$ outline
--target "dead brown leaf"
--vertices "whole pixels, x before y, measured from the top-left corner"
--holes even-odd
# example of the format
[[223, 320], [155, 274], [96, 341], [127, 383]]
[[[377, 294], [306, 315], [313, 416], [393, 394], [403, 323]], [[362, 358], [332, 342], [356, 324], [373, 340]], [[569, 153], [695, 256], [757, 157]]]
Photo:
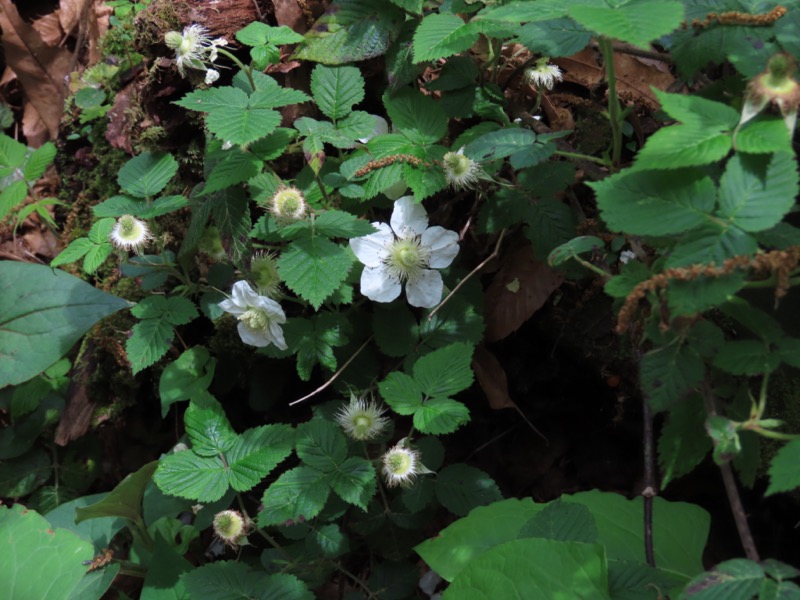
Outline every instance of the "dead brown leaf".
[[491, 342], [502, 339], [515, 331], [533, 315], [547, 300], [563, 281], [563, 277], [543, 263], [535, 259], [529, 244], [514, 249], [503, 258], [503, 266], [495, 276], [486, 292], [485, 298], [486, 314], [486, 339]]
[[16, 74], [28, 99], [35, 109], [46, 126], [51, 139], [58, 137], [58, 131], [63, 111], [66, 89], [65, 80], [72, 68], [72, 55], [67, 49], [48, 46], [38, 31], [23, 21], [11, 0], [0, 0], [0, 29], [2, 29], [2, 42], [7, 64]]
[[59, 18], [59, 11], [57, 10], [33, 21], [32, 26], [41, 36], [44, 42], [50, 46], [58, 46], [62, 39], [64, 32], [61, 26]]
[[108, 111], [108, 124], [106, 130], [105, 136], [108, 142], [115, 148], [121, 149], [132, 155], [133, 151], [131, 140], [131, 124], [128, 114], [131, 104], [131, 95], [135, 93], [134, 85], [133, 81], [116, 94], [113, 107]]
[[502, 366], [495, 356], [482, 344], [477, 346], [473, 355], [472, 365], [476, 378], [488, 401], [491, 408], [495, 410], [510, 408], [516, 408], [516, 405], [510, 397], [507, 378], [506, 374]]
[[298, 33], [302, 34], [306, 32], [308, 28], [306, 18], [297, 0], [273, 0], [273, 4], [275, 12], [275, 17], [278, 25], [283, 25], [291, 28]]
[[628, 54], [616, 53], [614, 57], [615, 71], [617, 76], [619, 96], [625, 101], [643, 104], [650, 110], [658, 109], [659, 104], [655, 95], [651, 90], [650, 85], [664, 91], [671, 86], [675, 81], [666, 64], [660, 61], [633, 56]]
[[35, 148], [42, 145], [51, 138], [48, 127], [32, 103], [24, 102], [22, 121], [22, 131], [28, 145]]
[[604, 71], [598, 62], [598, 52], [588, 47], [583, 50], [569, 57], [561, 57], [551, 61], [564, 71], [564, 81], [578, 84], [587, 88], [592, 89], [598, 85], [603, 79], [604, 75]]

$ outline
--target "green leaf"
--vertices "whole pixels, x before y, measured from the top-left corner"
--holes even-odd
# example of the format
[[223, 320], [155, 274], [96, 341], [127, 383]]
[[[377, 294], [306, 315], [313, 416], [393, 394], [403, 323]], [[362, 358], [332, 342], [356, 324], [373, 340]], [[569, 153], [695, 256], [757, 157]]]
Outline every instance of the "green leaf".
[[330, 491], [324, 474], [312, 468], [301, 466], [285, 472], [265, 491], [262, 500], [263, 509], [258, 516], [259, 525], [263, 527], [282, 524], [302, 518], [308, 520], [319, 514], [326, 502]]
[[0, 178], [6, 177], [12, 173], [15, 168], [22, 166], [25, 161], [27, 149], [25, 145], [4, 134], [0, 133]]
[[127, 340], [126, 349], [134, 374], [153, 364], [167, 352], [174, 336], [173, 326], [185, 324], [197, 317], [197, 309], [187, 298], [179, 297], [149, 296], [132, 309], [132, 314], [143, 320], [132, 327], [132, 336]]
[[303, 36], [293, 31], [290, 27], [284, 26], [274, 27], [257, 21], [249, 24], [235, 34], [236, 39], [240, 42], [246, 45], [255, 47], [271, 43], [277, 45], [293, 44], [298, 43], [303, 40]]
[[186, 450], [162, 457], [158, 464], [158, 468], [153, 478], [157, 486], [166, 494], [194, 500], [201, 502], [213, 502], [223, 497], [229, 487], [229, 482], [225, 466], [218, 457], [203, 457], [190, 450]]
[[470, 48], [478, 40], [478, 31], [473, 28], [467, 27], [462, 19], [453, 13], [434, 13], [425, 17], [417, 28], [413, 40], [413, 50], [414, 62], [417, 63], [435, 60], [457, 54]]
[[364, 80], [359, 70], [351, 66], [329, 67], [322, 65], [317, 65], [312, 72], [311, 81], [311, 90], [318, 107], [325, 115], [334, 120], [340, 119], [351, 113], [353, 106], [364, 100]]
[[606, 6], [586, 3], [569, 6], [569, 15], [586, 28], [602, 36], [619, 40], [639, 47], [648, 48], [651, 42], [671, 32], [679, 27], [684, 17], [684, 9], [682, 3], [668, 0], [629, 0], [621, 2], [605, 0]]
[[41, 486], [50, 478], [53, 470], [48, 454], [42, 448], [35, 448], [21, 456], [8, 460], [0, 462], [0, 497], [7, 498], [18, 498], [28, 495]]
[[709, 571], [697, 576], [688, 583], [681, 598], [688, 600], [747, 600], [753, 597], [758, 593], [765, 575], [763, 569], [755, 562], [744, 559], [732, 559], [719, 564]]
[[768, 116], [749, 121], [739, 130], [735, 134], [733, 142], [734, 148], [737, 152], [757, 154], [766, 153], [791, 152], [791, 139], [787, 128], [783, 120], [778, 117]]
[[158, 460], [148, 463], [135, 472], [127, 476], [109, 493], [103, 499], [96, 503], [88, 506], [76, 508], [74, 522], [78, 524], [86, 520], [108, 517], [120, 517], [133, 522], [140, 522], [142, 517], [142, 500], [144, 491], [151, 479], [155, 470], [159, 465]]
[[603, 219], [610, 229], [637, 235], [659, 235], [682, 234], [711, 221], [710, 212], [714, 207], [715, 189], [712, 179], [699, 173], [686, 171], [623, 172], [587, 185], [594, 188]]
[[[86, 571], [84, 561], [93, 559], [92, 545], [65, 529], [51, 529], [50, 525], [37, 511], [26, 509], [21, 503], [10, 507], [0, 505], [0, 553], [4, 557], [0, 564], [0, 581], [4, 581], [3, 594], [10, 599], [23, 599], [46, 598], [50, 600], [67, 600], [79, 584]], [[43, 564], [47, 567], [46, 576], [43, 576]]]
[[550, 266], [558, 266], [563, 264], [581, 254], [589, 252], [603, 252], [605, 248], [605, 242], [599, 238], [592, 236], [578, 236], [550, 251], [547, 261]]
[[385, 402], [391, 407], [393, 411], [400, 415], [413, 415], [422, 405], [422, 393], [414, 379], [404, 373], [398, 372], [391, 372], [383, 381], [379, 383], [379, 391]]
[[321, 419], [313, 419], [299, 428], [296, 443], [297, 456], [307, 465], [323, 473], [329, 473], [334, 472], [347, 456], [347, 442], [341, 430], [334, 422]]
[[202, 196], [249, 180], [260, 172], [262, 166], [262, 160], [249, 152], [244, 152], [235, 147], [223, 152], [222, 157], [213, 167], [207, 178], [202, 191]]
[[97, 246], [87, 238], [78, 238], [74, 240], [51, 261], [51, 267], [56, 267], [65, 264], [71, 263], [81, 259], [92, 249]]
[[305, 40], [294, 55], [295, 58], [333, 65], [359, 61], [379, 56], [385, 53], [404, 19], [404, 15], [400, 9], [384, 2], [373, 0], [340, 0], [331, 4], [306, 35]]
[[648, 351], [642, 358], [640, 369], [641, 384], [651, 408], [657, 412], [668, 409], [671, 405], [681, 399], [683, 395], [701, 382], [705, 372], [702, 360], [694, 349], [690, 345], [682, 343], [677, 338], [667, 345]]
[[282, 461], [292, 452], [292, 429], [286, 425], [267, 425], [249, 429], [239, 436], [226, 454], [226, 458], [229, 470], [229, 478], [231, 487], [238, 491], [248, 491], [257, 485]]
[[373, 311], [372, 330], [377, 344], [381, 351], [388, 356], [395, 357], [404, 357], [411, 352], [418, 339], [417, 330], [417, 321], [412, 312], [405, 303], [376, 304]]
[[166, 416], [170, 406], [176, 402], [189, 399], [195, 394], [206, 391], [213, 380], [216, 364], [216, 359], [211, 357], [207, 349], [201, 346], [197, 346], [187, 350], [177, 359], [165, 368], [159, 380], [159, 394], [161, 401], [162, 418]]
[[458, 463], [447, 467], [438, 473], [435, 482], [435, 491], [440, 503], [451, 512], [459, 516], [463, 516], [469, 513], [473, 508], [491, 503], [502, 499], [502, 494], [493, 479], [485, 472], [470, 466]]
[[586, 47], [591, 39], [592, 33], [571, 19], [565, 17], [555, 19], [528, 23], [521, 28], [518, 33], [518, 41], [525, 46], [532, 52], [550, 57], [571, 56]]
[[[407, 133], [413, 134], [420, 144], [427, 145], [435, 143], [445, 135], [447, 128], [448, 120], [441, 106], [432, 98], [415, 89], [403, 89], [394, 96], [384, 95], [384, 103], [390, 120], [393, 126]], [[373, 150], [383, 136], [372, 140], [369, 147]], [[391, 150], [390, 154], [399, 153], [401, 148]], [[400, 136], [391, 139], [402, 139]]]
[[529, 538], [508, 542], [491, 549], [466, 565], [442, 596], [442, 600], [477, 600], [488, 597], [507, 598], [523, 598], [528, 597], [551, 598], [561, 597], [611, 600], [608, 591], [608, 578], [605, 554], [601, 545], [554, 541], [540, 538]]
[[780, 449], [772, 460], [769, 468], [770, 484], [766, 491], [766, 495], [771, 495], [780, 492], [790, 491], [800, 486], [800, 440], [792, 440]]
[[189, 201], [182, 195], [174, 195], [162, 197], [149, 204], [141, 200], [138, 200], [122, 195], [109, 198], [91, 209], [96, 217], [118, 217], [128, 214], [143, 219], [152, 219], [178, 210], [187, 206]]
[[131, 195], [140, 198], [152, 197], [161, 192], [176, 173], [178, 168], [178, 163], [170, 154], [146, 152], [129, 160], [119, 171], [117, 180], [121, 188]]
[[464, 149], [464, 154], [476, 161], [481, 162], [504, 158], [525, 149], [529, 148], [536, 141], [536, 134], [528, 129], [508, 128], [490, 132], [469, 143]]
[[67, 273], [41, 265], [3, 260], [0, 264], [0, 278], [6, 291], [0, 295], [0, 387], [19, 384], [39, 374], [68, 352], [75, 342], [100, 319], [130, 305], [127, 301], [108, 294]]
[[369, 502], [376, 493], [376, 484], [375, 468], [369, 460], [359, 457], [350, 457], [337, 465], [335, 470], [329, 473], [329, 483], [334, 492], [347, 502], [357, 506], [366, 512]]
[[18, 180], [5, 187], [0, 193], [0, 218], [3, 218], [7, 215], [22, 202], [26, 199], [28, 191], [25, 181]]
[[125, 525], [125, 521], [118, 517], [99, 517], [84, 521], [78, 524], [75, 523], [75, 510], [97, 503], [107, 497], [108, 493], [101, 493], [82, 497], [59, 505], [58, 507], [44, 515], [50, 524], [52, 528], [61, 528], [70, 530], [81, 538], [89, 541], [93, 544], [95, 553], [99, 553], [105, 548], [109, 547], [112, 539]]
[[28, 158], [23, 169], [23, 176], [27, 182], [34, 182], [40, 178], [45, 172], [47, 168], [54, 160], [56, 153], [56, 146], [51, 142], [47, 142], [35, 150], [34, 150]]
[[327, 558], [334, 558], [348, 552], [351, 549], [347, 538], [337, 524], [329, 524], [318, 528], [305, 538], [307, 549], [315, 555], [321, 555]]
[[613, 600], [653, 600], [657, 590], [669, 590], [679, 588], [684, 582], [683, 578], [665, 570], [653, 568], [645, 563], [613, 560], [608, 560], [609, 572], [609, 591]]
[[260, 570], [253, 570], [243, 562], [226, 562], [222, 561], [204, 565], [185, 574], [181, 577], [191, 600], [313, 600], [314, 596], [308, 589], [305, 584], [292, 575], [280, 573], [270, 575]]
[[349, 341], [348, 334], [351, 329], [350, 323], [342, 314], [326, 312], [315, 315], [312, 319], [291, 318], [284, 327], [284, 333], [289, 347], [295, 349], [297, 354], [297, 367], [300, 378], [305, 381], [309, 381], [314, 365], [319, 364], [331, 371], [335, 371], [337, 367], [337, 361], [333, 351], [333, 347], [341, 347]]
[[474, 348], [470, 345], [462, 343], [447, 346], [423, 356], [414, 364], [413, 371], [414, 379], [423, 393], [430, 397], [449, 397], [467, 388], [472, 384], [473, 376], [471, 361]]
[[729, 160], [725, 171], [720, 180], [719, 201], [719, 214], [742, 229], [749, 232], [766, 230], [778, 224], [793, 205], [799, 190], [797, 167], [793, 154], [780, 153], [769, 156], [736, 154]]
[[422, 406], [415, 411], [413, 419], [414, 426], [423, 433], [438, 435], [452, 432], [469, 421], [469, 411], [465, 405], [460, 402], [446, 398], [433, 398], [423, 402]]
[[739, 120], [739, 114], [729, 106], [700, 97], [666, 93], [654, 88], [655, 93], [665, 112], [683, 124], [662, 128], [651, 136], [637, 155], [635, 170], [658, 169], [672, 169], [713, 163], [725, 157], [732, 147], [732, 133]]
[[184, 583], [180, 578], [182, 574], [192, 571], [194, 566], [166, 541], [162, 535], [155, 534], [155, 546], [147, 573], [144, 579], [140, 600], [182, 600], [188, 597], [186, 591]]
[[[249, 102], [249, 106], [253, 108], [262, 109], [271, 109], [305, 102], [310, 100], [309, 96], [302, 91], [282, 86], [273, 78], [263, 74], [261, 74], [256, 78], [257, 90], [250, 95]], [[249, 82], [244, 84], [244, 89], [250, 90]]]
[[599, 535], [594, 518], [588, 508], [582, 504], [561, 502], [557, 500], [550, 503], [526, 523], [519, 532], [519, 538], [536, 537], [559, 541], [568, 541], [588, 543], [593, 543], [597, 541]]
[[229, 450], [235, 442], [237, 437], [226, 416], [222, 405], [208, 393], [200, 393], [195, 396], [190, 403], [184, 415], [186, 431], [192, 446], [192, 452], [203, 456], [214, 457]]
[[700, 395], [694, 394], [675, 404], [670, 410], [668, 419], [661, 432], [658, 442], [658, 459], [662, 474], [662, 488], [666, 488], [670, 482], [692, 471], [708, 454], [712, 448], [711, 440], [705, 433], [705, 425], [706, 413]]
[[316, 234], [327, 237], [348, 238], [359, 237], [375, 233], [376, 229], [371, 223], [357, 218], [353, 215], [343, 211], [329, 210], [322, 213], [314, 220], [313, 227]]
[[746, 375], [751, 376], [774, 371], [781, 364], [781, 356], [772, 349], [771, 344], [762, 340], [733, 340], [726, 342], [714, 358], [713, 363], [716, 367], [735, 375]]
[[317, 309], [342, 283], [348, 275], [354, 259], [349, 250], [323, 237], [315, 236], [297, 239], [281, 256], [278, 262], [281, 277], [290, 289], [309, 302]]

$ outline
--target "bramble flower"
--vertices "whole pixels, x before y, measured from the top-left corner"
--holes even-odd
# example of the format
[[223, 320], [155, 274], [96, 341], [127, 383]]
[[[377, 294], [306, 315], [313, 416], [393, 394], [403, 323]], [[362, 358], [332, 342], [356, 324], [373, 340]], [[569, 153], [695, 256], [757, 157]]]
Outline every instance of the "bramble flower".
[[242, 341], [246, 344], [258, 347], [265, 347], [272, 343], [281, 350], [286, 350], [288, 346], [285, 341], [281, 325], [286, 322], [286, 316], [280, 305], [274, 300], [265, 296], [258, 295], [246, 281], [238, 281], [233, 286], [230, 298], [218, 304], [223, 310], [235, 316], [239, 320], [238, 331]]
[[164, 37], [166, 45], [171, 49], [175, 51], [177, 67], [181, 76], [185, 77], [187, 68], [206, 71], [206, 84], [214, 83], [219, 76], [219, 72], [206, 66], [216, 61], [219, 47], [227, 45], [227, 41], [223, 38], [211, 39], [206, 28], [197, 24], [193, 24], [184, 28], [182, 34], [176, 31], [167, 32]]
[[548, 63], [550, 57], [543, 57], [538, 59], [534, 67], [526, 69], [524, 77], [527, 81], [538, 89], [546, 88], [551, 91], [555, 82], [563, 80], [562, 72], [558, 66]]
[[272, 197], [269, 204], [269, 209], [278, 223], [283, 224], [289, 224], [304, 219], [307, 211], [307, 203], [301, 191], [295, 187], [291, 186], [281, 186]]
[[153, 237], [150, 232], [146, 223], [130, 215], [122, 215], [117, 221], [112, 229], [109, 237], [111, 242], [117, 247], [124, 250], [133, 250], [136, 254], [140, 254], [146, 245]]
[[442, 161], [446, 179], [448, 184], [455, 189], [459, 189], [471, 187], [478, 181], [478, 175], [480, 171], [479, 163], [464, 155], [463, 147], [456, 152], [449, 152], [445, 154]]
[[242, 514], [234, 510], [224, 510], [215, 515], [213, 521], [213, 529], [216, 536], [226, 544], [235, 547], [241, 543], [242, 539], [246, 537], [249, 529], [249, 524]]
[[356, 440], [365, 441], [372, 439], [380, 435], [385, 429], [389, 422], [388, 418], [384, 417], [385, 409], [378, 407], [376, 403], [351, 395], [349, 404], [341, 407], [333, 417], [348, 436]]
[[255, 283], [259, 294], [272, 298], [277, 297], [280, 288], [281, 278], [278, 272], [277, 262], [273, 254], [268, 252], [257, 252], [251, 260], [250, 268], [253, 280]]
[[417, 475], [428, 472], [422, 465], [419, 451], [409, 447], [405, 438], [395, 446], [386, 452], [382, 458], [383, 465], [382, 470], [388, 486], [393, 487], [399, 485], [405, 487], [412, 484]]
[[775, 104], [780, 110], [787, 128], [792, 136], [796, 125], [798, 108], [800, 104], [800, 85], [793, 77], [797, 65], [791, 56], [784, 54], [779, 54], [772, 57], [769, 61], [766, 71], [755, 77], [748, 86], [738, 128], [761, 113], [769, 102]]
[[458, 234], [438, 226], [428, 227], [428, 218], [423, 206], [414, 202], [413, 196], [405, 196], [396, 200], [390, 222], [391, 226], [384, 223], [373, 223], [379, 232], [350, 240], [350, 245], [358, 260], [365, 265], [361, 278], [361, 293], [375, 302], [391, 302], [399, 296], [405, 281], [407, 300], [412, 306], [429, 308], [435, 306], [442, 297], [443, 283], [440, 273], [435, 270], [449, 266], [458, 252]]

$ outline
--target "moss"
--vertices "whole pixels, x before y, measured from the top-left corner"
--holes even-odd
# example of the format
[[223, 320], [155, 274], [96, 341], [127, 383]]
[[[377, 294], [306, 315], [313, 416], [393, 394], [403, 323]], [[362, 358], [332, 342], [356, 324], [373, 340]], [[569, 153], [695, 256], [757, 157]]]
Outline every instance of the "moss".
[[181, 0], [153, 0], [145, 11], [141, 12], [136, 18], [135, 24], [136, 30], [135, 47], [146, 56], [154, 57], [154, 52], [163, 54], [165, 46], [164, 39], [164, 33], [171, 31], [182, 31], [183, 25], [180, 18], [181, 13], [186, 14], [190, 11], [189, 5]]

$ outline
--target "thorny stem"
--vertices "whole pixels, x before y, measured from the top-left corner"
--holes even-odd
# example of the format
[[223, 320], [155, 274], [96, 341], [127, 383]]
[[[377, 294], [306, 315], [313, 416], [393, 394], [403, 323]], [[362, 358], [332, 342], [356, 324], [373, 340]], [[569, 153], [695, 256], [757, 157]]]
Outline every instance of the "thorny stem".
[[586, 260], [582, 258], [578, 255], [576, 253], [572, 252], [570, 257], [577, 262], [586, 268], [606, 279], [611, 278], [611, 274], [605, 271]]
[[[755, 562], [760, 562], [760, 558], [751, 533], [744, 508], [740, 498], [730, 463], [726, 462], [719, 465], [728, 499], [737, 528], [741, 542], [747, 558]], [[707, 414], [711, 416], [716, 415], [716, 410], [713, 392], [707, 379], [703, 385], [702, 393]]]
[[608, 85], [608, 113], [611, 126], [612, 138], [612, 153], [611, 157], [612, 169], [618, 169], [621, 157], [622, 137], [621, 109], [617, 95], [616, 86], [616, 80], [614, 64], [614, 48], [610, 39], [603, 37], [599, 43], [600, 49], [603, 55], [607, 81]]
[[[647, 396], [642, 396], [643, 423], [643, 443], [644, 481], [645, 487], [642, 492], [643, 500], [644, 536], [645, 555], [648, 566], [656, 567], [654, 552], [653, 533], [653, 510], [654, 498], [658, 493], [658, 487], [655, 474], [655, 467], [653, 422]], [[641, 361], [641, 352], [638, 353]]]

